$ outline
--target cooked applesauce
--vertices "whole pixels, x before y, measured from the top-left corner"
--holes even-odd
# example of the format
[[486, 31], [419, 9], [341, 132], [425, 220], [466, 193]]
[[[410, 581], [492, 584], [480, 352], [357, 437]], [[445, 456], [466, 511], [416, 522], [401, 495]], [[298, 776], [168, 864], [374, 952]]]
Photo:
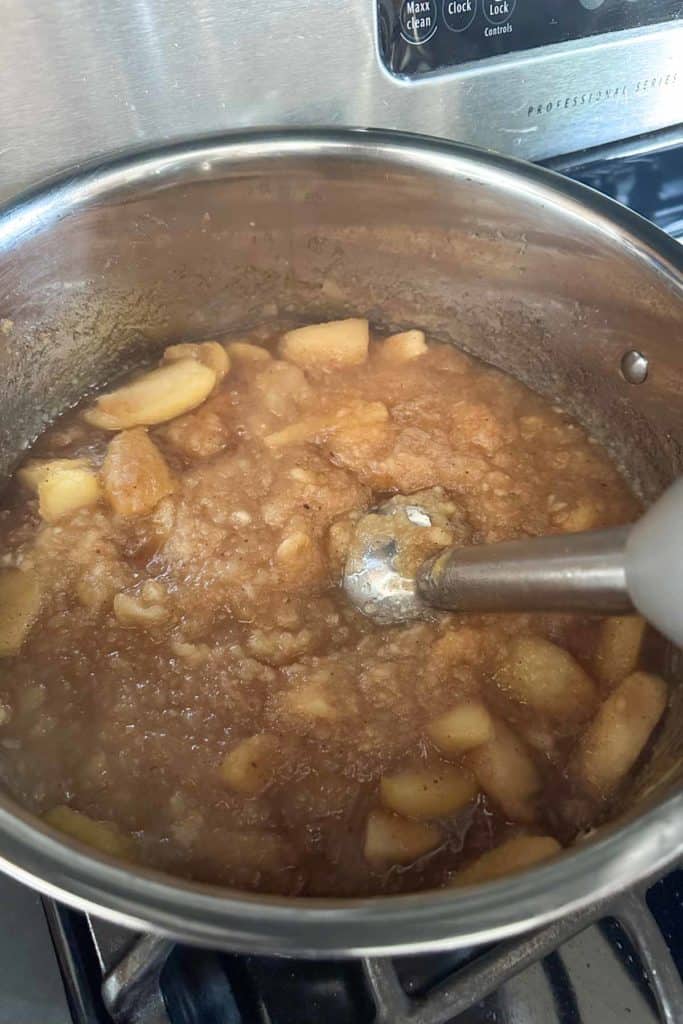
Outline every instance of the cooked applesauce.
[[668, 694], [661, 678], [638, 669], [644, 625], [640, 619], [555, 615], [458, 615], [436, 612], [423, 621], [382, 628], [350, 605], [339, 585], [346, 555], [364, 515], [393, 495], [416, 496], [432, 513], [423, 555], [452, 543], [469, 544], [624, 523], [638, 515], [639, 506], [605, 453], [568, 416], [512, 379], [445, 344], [428, 343], [420, 330], [370, 339], [367, 321], [356, 319], [284, 331], [264, 328], [240, 339], [171, 345], [158, 363], [65, 415], [40, 438], [9, 485], [0, 517], [0, 765], [3, 783], [15, 798], [58, 829], [108, 853], [199, 880], [268, 892], [345, 896], [474, 883], [554, 856], [580, 832], [604, 819], [664, 711]]

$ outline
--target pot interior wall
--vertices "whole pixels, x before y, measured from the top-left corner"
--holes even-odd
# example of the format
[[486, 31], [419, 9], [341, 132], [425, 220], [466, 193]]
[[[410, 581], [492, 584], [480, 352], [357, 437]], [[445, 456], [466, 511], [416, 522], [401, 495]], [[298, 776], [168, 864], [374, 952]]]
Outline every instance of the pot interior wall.
[[[21, 209], [5, 219], [0, 235], [0, 381], [0, 474], [51, 419], [92, 389], [148, 358], [165, 342], [209, 337], [279, 317], [307, 320], [363, 314], [382, 327], [422, 326], [436, 339], [454, 343], [509, 372], [568, 409], [607, 445], [643, 498], [652, 499], [683, 467], [681, 288], [643, 245], [638, 249], [598, 212], [588, 218], [579, 203], [563, 192], [550, 193], [532, 179], [462, 158], [459, 169], [372, 152], [356, 157], [334, 152], [315, 157], [290, 155], [286, 148], [256, 157], [247, 146], [230, 160], [210, 154], [173, 161], [149, 184], [142, 162], [136, 173], [112, 173], [111, 180], [67, 186], [42, 210]], [[683, 757], [683, 729], [679, 688], [652, 761], [636, 781], [637, 792], [654, 800], [677, 782]], [[632, 347], [646, 352], [652, 364], [648, 380], [638, 388], [626, 383], [619, 373], [621, 356]], [[668, 652], [668, 674], [676, 674], [675, 652]]]

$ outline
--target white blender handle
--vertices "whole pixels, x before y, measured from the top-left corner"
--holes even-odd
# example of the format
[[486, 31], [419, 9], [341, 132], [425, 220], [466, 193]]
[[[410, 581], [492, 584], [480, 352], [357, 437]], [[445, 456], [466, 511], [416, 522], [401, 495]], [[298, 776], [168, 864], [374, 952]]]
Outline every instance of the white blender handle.
[[629, 531], [625, 548], [625, 571], [627, 588], [635, 608], [663, 634], [679, 646], [683, 646], [683, 478], [681, 476]]

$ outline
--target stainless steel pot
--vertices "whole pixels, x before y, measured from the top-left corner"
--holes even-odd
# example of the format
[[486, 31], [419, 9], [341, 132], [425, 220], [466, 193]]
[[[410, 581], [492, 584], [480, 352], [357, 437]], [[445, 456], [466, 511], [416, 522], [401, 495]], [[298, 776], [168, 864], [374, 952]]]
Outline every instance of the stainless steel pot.
[[[433, 338], [454, 342], [516, 376], [566, 407], [606, 443], [644, 497], [651, 500], [683, 467], [683, 251], [657, 229], [608, 200], [544, 171], [476, 150], [393, 133], [320, 131], [247, 134], [185, 145], [92, 168], [26, 197], [0, 216], [0, 472], [4, 473], [45, 424], [93, 385], [113, 376], [169, 340], [201, 338], [285, 313], [307, 319], [340, 317], [352, 310], [385, 327], [422, 325]], [[121, 865], [55, 834], [4, 797], [0, 803], [0, 851], [3, 870], [52, 895], [126, 923], [168, 932], [188, 940], [226, 948], [316, 955], [416, 950], [489, 941], [542, 923], [660, 872], [683, 851], [683, 723], [680, 687], [675, 686], [672, 706], [651, 760], [636, 777], [618, 821], [547, 866], [481, 888], [366, 900], [292, 900], [220, 890]], [[641, 351], [650, 363], [646, 381], [635, 386], [620, 371], [625, 352]], [[673, 679], [681, 667], [678, 652], [668, 651], [664, 668]]]

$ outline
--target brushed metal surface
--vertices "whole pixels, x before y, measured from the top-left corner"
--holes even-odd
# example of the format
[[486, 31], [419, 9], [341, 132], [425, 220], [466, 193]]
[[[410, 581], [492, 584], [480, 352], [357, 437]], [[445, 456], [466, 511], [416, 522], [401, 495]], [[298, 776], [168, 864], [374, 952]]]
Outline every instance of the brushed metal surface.
[[[238, 135], [146, 153], [65, 180], [4, 211], [0, 225], [0, 475], [48, 420], [97, 383], [148, 357], [169, 339], [212, 337], [273, 316], [332, 319], [355, 312], [390, 330], [420, 323], [436, 340], [457, 343], [557, 401], [607, 443], [646, 498], [654, 499], [683, 467], [681, 384], [683, 377], [683, 251], [677, 243], [628, 210], [547, 171], [468, 148], [396, 133], [281, 131]], [[0, 794], [0, 868], [45, 892], [133, 927], [145, 926], [215, 948], [310, 955], [402, 952], [477, 944], [534, 928], [663, 871], [683, 850], [683, 717], [680, 713], [683, 687], [673, 685], [669, 712], [651, 755], [630, 786], [621, 817], [553, 862], [488, 886], [374, 899], [338, 900], [288, 899], [208, 887], [109, 859], [53, 831]], [[642, 349], [651, 363], [647, 381], [635, 388], [619, 373], [623, 353]], [[669, 674], [675, 677], [676, 653], [671, 651]]]
[[429, 559], [417, 573], [417, 589], [420, 597], [431, 606], [466, 611], [587, 611], [596, 614], [622, 614], [634, 610], [626, 580], [626, 543], [630, 527], [613, 527], [609, 529], [520, 539], [493, 544], [450, 548]]
[[412, 83], [391, 76], [379, 62], [374, 0], [284, 0], [229, 2], [222, 0], [109, 0], [108, 4], [79, 0], [29, 4], [21, 0], [4, 0], [0, 42], [0, 198], [7, 197], [62, 168], [123, 149], [249, 126], [315, 125], [396, 128], [468, 142], [529, 159], [544, 158], [671, 125], [683, 119], [683, 23], [619, 33], [498, 58]]

